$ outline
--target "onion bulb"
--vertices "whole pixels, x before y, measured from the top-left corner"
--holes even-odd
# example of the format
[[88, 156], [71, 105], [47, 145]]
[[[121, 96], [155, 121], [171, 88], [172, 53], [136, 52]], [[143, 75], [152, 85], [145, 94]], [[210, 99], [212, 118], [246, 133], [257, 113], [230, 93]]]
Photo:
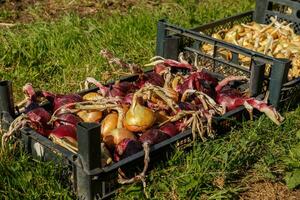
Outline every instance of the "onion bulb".
[[77, 115], [85, 122], [98, 122], [102, 117], [102, 112], [97, 110], [82, 110], [77, 113]]
[[90, 92], [88, 93], [83, 96], [83, 100], [90, 101], [94, 101], [102, 98], [102, 95], [100, 93], [94, 92]]
[[137, 100], [136, 96], [134, 96], [132, 105], [131, 105], [129, 109], [126, 113], [123, 123], [125, 127], [129, 130], [133, 132], [137, 132], [144, 131], [149, 128], [154, 124], [155, 120], [155, 113], [150, 109], [144, 106], [140, 105], [140, 104]]
[[118, 114], [116, 113], [112, 113], [108, 114], [102, 121], [101, 126], [101, 134], [102, 138], [103, 138], [108, 135], [111, 131], [117, 128], [118, 118]]
[[124, 128], [117, 128], [113, 130], [108, 134], [108, 135], [103, 138], [104, 143], [110, 148], [112, 149], [116, 145], [122, 141], [122, 140], [128, 138], [126, 139], [131, 139], [136, 140], [136, 139], [135, 135], [131, 132]]

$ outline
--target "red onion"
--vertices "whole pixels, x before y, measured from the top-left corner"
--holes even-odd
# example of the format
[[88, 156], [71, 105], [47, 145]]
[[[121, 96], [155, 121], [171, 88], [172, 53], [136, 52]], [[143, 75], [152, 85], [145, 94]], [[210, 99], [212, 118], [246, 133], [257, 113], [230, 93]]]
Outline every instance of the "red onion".
[[66, 114], [59, 114], [55, 116], [54, 125], [54, 127], [57, 127], [63, 125], [69, 125], [74, 127], [75, 129], [77, 125], [77, 124], [82, 121], [79, 117], [74, 114], [68, 113], [64, 113]]
[[32, 110], [27, 113], [27, 116], [30, 121], [30, 126], [34, 129], [39, 133], [44, 136], [48, 136], [49, 134], [48, 130], [52, 127], [48, 125], [48, 123], [51, 118], [51, 116], [44, 108], [40, 107]]
[[179, 132], [177, 128], [173, 123], [169, 122], [165, 124], [159, 128], [160, 131], [170, 136], [171, 137], [172, 137], [178, 134]]
[[205, 72], [201, 71], [199, 72], [195, 72], [191, 74], [186, 78], [182, 84], [177, 86], [177, 90], [176, 91], [182, 94], [188, 89], [192, 89], [200, 91], [208, 95], [213, 98], [215, 97], [215, 87], [216, 87], [218, 83], [217, 79]]
[[150, 129], [146, 131], [140, 136], [139, 141], [143, 142], [141, 143], [147, 143], [145, 142], [149, 143], [149, 145], [157, 144], [171, 137], [167, 134], [163, 132], [158, 129]]
[[81, 96], [77, 94], [69, 94], [67, 95], [55, 94], [45, 91], [43, 91], [43, 96], [52, 104], [53, 108], [53, 112], [57, 110], [59, 108], [67, 104], [73, 103], [80, 102], [83, 100]]
[[127, 138], [125, 139], [124, 139], [119, 143], [116, 145], [114, 155], [114, 160], [117, 161], [118, 161], [125, 158], [130, 156], [142, 150], [142, 145], [139, 141], [132, 139]]
[[155, 73], [160, 74], [166, 70], [167, 68], [167, 66], [163, 64], [157, 64], [156, 66], [155, 64], [154, 71]]
[[253, 98], [245, 97], [239, 90], [232, 88], [223, 88], [231, 81], [238, 81], [247, 80], [247, 78], [242, 76], [230, 76], [219, 82], [215, 89], [217, 93], [216, 100], [217, 102], [228, 110], [232, 110], [238, 107], [243, 105], [248, 111], [250, 115], [251, 120], [252, 118], [252, 112], [253, 108], [257, 108], [260, 112], [264, 112], [272, 121], [278, 125], [285, 119], [276, 111], [276, 109], [271, 106], [268, 106], [265, 102], [257, 100]]
[[139, 88], [143, 87], [146, 83], [150, 83], [150, 84], [162, 87], [164, 84], [164, 79], [158, 74], [154, 72], [150, 72], [142, 74], [136, 82], [137, 87]]
[[69, 137], [77, 141], [76, 128], [73, 127], [75, 126], [67, 125], [62, 125], [58, 127], [51, 131], [50, 135], [53, 135], [59, 138], [67, 138]]
[[111, 86], [110, 95], [110, 96], [114, 97], [118, 96], [123, 97], [130, 93], [135, 91], [137, 88], [134, 83], [124, 81], [122, 82], [117, 82]]

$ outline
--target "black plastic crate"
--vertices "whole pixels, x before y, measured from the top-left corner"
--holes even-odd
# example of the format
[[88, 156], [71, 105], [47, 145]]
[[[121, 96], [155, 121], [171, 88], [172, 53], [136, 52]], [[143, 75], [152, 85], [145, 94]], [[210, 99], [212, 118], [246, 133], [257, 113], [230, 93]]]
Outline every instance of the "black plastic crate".
[[[81, 123], [77, 125], [78, 147], [78, 154], [74, 153], [54, 143], [47, 138], [39, 134], [31, 128], [23, 128], [18, 135], [21, 140], [25, 150], [36, 158], [46, 161], [53, 161], [61, 163], [66, 167], [66, 179], [71, 179], [73, 189], [81, 199], [104, 199], [113, 196], [120, 186], [117, 182], [118, 170], [120, 167], [128, 175], [141, 171], [143, 167], [144, 152], [142, 151], [113, 164], [105, 167], [101, 167], [99, 155], [101, 155], [100, 148], [94, 148], [96, 144], [100, 144], [100, 135], [99, 137], [100, 128], [99, 124], [91, 123]], [[150, 153], [150, 163], [149, 170], [153, 169], [155, 165], [160, 164], [173, 152], [174, 148], [183, 148], [193, 140], [191, 130], [187, 130], [179, 134], [158, 144], [151, 146]], [[11, 81], [0, 81], [0, 101], [1, 127], [6, 130], [17, 115], [14, 109], [14, 103], [12, 98]], [[240, 121], [250, 118], [245, 108], [242, 106], [234, 110], [228, 112], [220, 117], [214, 117], [213, 122], [213, 126], [217, 133], [221, 134], [229, 130]], [[132, 76], [121, 79], [121, 81], [134, 81], [138, 76]], [[97, 88], [93, 88], [88, 90], [82, 91], [78, 94], [83, 94], [97, 90]], [[219, 74], [214, 73], [212, 74], [221, 79], [223, 76]]]
[[[287, 59], [277, 59], [273, 57], [211, 37], [210, 35], [218, 31], [226, 28], [230, 28], [234, 25], [254, 21], [266, 24], [270, 22], [270, 17], [277, 16], [279, 20], [283, 20], [292, 22], [296, 33], [300, 34], [300, 2], [289, 0], [256, 0], [256, 10], [243, 13], [207, 24], [189, 30], [170, 24], [163, 20], [158, 23], [157, 47], [156, 54], [163, 57], [176, 59], [179, 53], [183, 51], [192, 52], [201, 64], [204, 63], [209, 70], [226, 75], [248, 75], [253, 74], [257, 80], [252, 79], [251, 87], [255, 86], [258, 92], [262, 90], [266, 91], [269, 90], [269, 102], [276, 107], [286, 107], [295, 106], [300, 103], [300, 77], [288, 81], [288, 71], [291, 66], [291, 61]], [[213, 54], [210, 55], [201, 50], [204, 44], [213, 46]], [[249, 58], [249, 66], [244, 66], [239, 59], [241, 56]], [[267, 65], [271, 66], [270, 72], [262, 74], [263, 69], [253, 67], [259, 65], [263, 68]], [[223, 50], [231, 53], [231, 59], [225, 59], [221, 53]]]

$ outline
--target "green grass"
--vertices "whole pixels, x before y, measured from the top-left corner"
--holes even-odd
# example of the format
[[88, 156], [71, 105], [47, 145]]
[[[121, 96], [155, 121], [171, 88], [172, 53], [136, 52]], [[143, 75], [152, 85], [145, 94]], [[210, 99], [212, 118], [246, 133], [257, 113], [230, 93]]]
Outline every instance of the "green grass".
[[[300, 162], [299, 157], [300, 153], [299, 149], [294, 149], [298, 157], [293, 156], [290, 152], [291, 149], [299, 147], [300, 143], [299, 133], [300, 127], [300, 107], [293, 113], [286, 114], [286, 120], [281, 127], [274, 126], [270, 120], [264, 117], [259, 118], [257, 121], [244, 123], [241, 129], [233, 130], [228, 134], [221, 136], [217, 139], [194, 145], [193, 150], [187, 153], [183, 151], [179, 151], [169, 160], [167, 165], [158, 170], [154, 171], [149, 175], [148, 182], [147, 192], [152, 195], [154, 199], [184, 199], [188, 197], [192, 199], [198, 199], [205, 196], [210, 199], [231, 198], [236, 198], [240, 192], [246, 190], [246, 184], [254, 177], [265, 180], [274, 181], [282, 181], [282, 177], [288, 174], [285, 170], [299, 170], [299, 166]], [[119, 199], [122, 199], [129, 195], [130, 199], [132, 196], [141, 197], [141, 185], [132, 185], [120, 193]], [[224, 181], [224, 185], [219, 186], [215, 182], [216, 178], [220, 178]], [[294, 166], [286, 165], [293, 161]], [[296, 183], [299, 184], [299, 178]]]
[[[13, 80], [15, 100], [22, 99], [21, 87], [27, 82], [31, 82], [34, 86], [55, 92], [65, 93], [78, 91], [80, 82], [88, 76], [92, 76], [103, 81], [102, 72], [110, 69], [106, 62], [99, 56], [100, 50], [104, 48], [112, 50], [120, 57], [132, 62], [143, 64], [148, 62], [151, 57], [155, 55], [156, 23], [160, 18], [165, 18], [172, 23], [189, 28], [254, 8], [254, 0], [243, 0], [233, 4], [231, 0], [204, 0], [200, 1], [182, 0], [163, 1], [159, 6], [150, 6], [143, 1], [133, 6], [126, 13], [118, 10], [105, 10], [89, 16], [81, 16], [75, 11], [71, 11], [54, 20], [47, 20], [40, 16], [35, 16], [33, 22], [28, 24], [20, 23], [10, 28], [0, 28], [0, 74], [1, 80]], [[290, 150], [298, 144], [300, 107], [295, 112], [286, 114], [287, 120], [282, 127], [276, 127], [267, 119], [263, 117], [256, 121], [243, 124], [242, 128], [208, 142], [195, 144], [191, 152], [177, 151], [167, 164], [149, 174], [147, 191], [154, 199], [184, 199], [188, 197], [197, 199], [204, 196], [211, 199], [230, 198], [237, 197], [240, 191], [244, 190], [247, 183], [255, 174], [263, 179], [274, 181], [292, 180], [299, 159]], [[68, 191], [66, 184], [60, 184], [58, 180], [61, 172], [61, 168], [51, 163], [47, 163], [31, 160], [29, 156], [21, 151], [10, 151], [1, 152], [0, 159], [0, 187], [0, 196], [6, 199], [42, 199], [73, 198], [73, 194]], [[139, 184], [123, 187], [123, 193], [118, 194], [119, 199], [127, 198], [142, 197], [141, 188]], [[0, 17], [4, 20], [10, 16], [10, 10], [0, 10]], [[222, 178], [225, 182], [223, 187], [217, 187], [214, 183], [217, 178]], [[30, 8], [35, 15], [39, 15], [38, 8]]]

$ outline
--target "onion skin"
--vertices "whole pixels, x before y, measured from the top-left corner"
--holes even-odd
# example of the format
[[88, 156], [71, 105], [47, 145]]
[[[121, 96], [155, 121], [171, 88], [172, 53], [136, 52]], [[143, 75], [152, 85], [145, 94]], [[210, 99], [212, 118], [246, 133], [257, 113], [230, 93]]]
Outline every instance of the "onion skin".
[[116, 113], [112, 113], [108, 114], [102, 121], [101, 126], [101, 134], [102, 138], [106, 137], [111, 131], [117, 128], [118, 118], [118, 114]]
[[170, 136], [171, 137], [172, 137], [178, 134], [179, 132], [177, 128], [173, 123], [169, 122], [165, 124], [159, 128], [160, 131]]
[[23, 90], [24, 94], [28, 97], [28, 101], [25, 106], [25, 113], [27, 113], [32, 110], [36, 108], [40, 107], [38, 102], [37, 99], [37, 95], [32, 85], [33, 84], [28, 83], [27, 84], [26, 83], [24, 87], [23, 85]]
[[218, 80], [211, 75], [206, 72], [202, 71], [198, 71], [200, 72], [194, 72], [192, 73], [184, 80], [182, 84], [178, 85], [176, 91], [182, 94], [188, 89], [194, 89], [203, 92], [213, 98], [215, 97], [215, 89], [214, 89], [218, 84]]
[[128, 104], [132, 104], [133, 95], [135, 94], [132, 93], [130, 93], [126, 95], [123, 99], [123, 103]]
[[100, 93], [94, 92], [90, 92], [86, 94], [82, 97], [84, 99], [82, 100], [89, 101], [94, 101], [100, 99], [98, 98], [102, 98], [102, 95]]
[[69, 125], [74, 127], [75, 129], [77, 125], [80, 122], [82, 122], [82, 119], [76, 115], [71, 113], [66, 113], [64, 114], [60, 114], [55, 116], [56, 118], [56, 120], [54, 122], [54, 127], [57, 127], [63, 125]]
[[155, 73], [160, 74], [166, 70], [167, 68], [165, 65], [160, 63], [160, 64], [155, 65], [154, 68]]
[[53, 112], [57, 110], [59, 108], [67, 104], [73, 103], [80, 102], [83, 100], [81, 96], [77, 94], [69, 94], [67, 95], [55, 94], [45, 91], [42, 92], [43, 95], [52, 105]]
[[146, 142], [150, 144], [150, 145], [157, 144], [165, 140], [170, 138], [171, 137], [167, 134], [163, 132], [158, 129], [149, 129], [140, 136], [139, 141], [143, 142], [141, 143], [146, 143]]
[[30, 126], [40, 134], [47, 137], [49, 136], [49, 130], [52, 128], [50, 127], [52, 126], [48, 125], [49, 120], [50, 122], [51, 116], [44, 108], [40, 107], [38, 108], [36, 108], [30, 111], [26, 114], [30, 121]]
[[116, 162], [120, 161], [120, 160], [130, 156], [142, 150], [143, 148], [141, 142], [140, 142], [136, 140], [125, 138], [127, 139], [124, 139], [119, 143], [116, 145], [114, 155], [114, 159]]
[[51, 131], [50, 135], [54, 135], [59, 138], [65, 138], [63, 137], [67, 138], [69, 137], [77, 141], [76, 128], [72, 127], [74, 126], [66, 125], [62, 125], [58, 127]]
[[93, 110], [82, 110], [77, 113], [77, 115], [85, 122], [91, 122], [89, 123], [95, 122], [99, 122], [102, 117], [102, 113], [101, 111]]
[[136, 86], [139, 88], [143, 87], [146, 83], [150, 83], [150, 84], [162, 87], [164, 84], [164, 79], [158, 74], [154, 72], [147, 72], [149, 73], [142, 74], [136, 82]]
[[139, 132], [144, 131], [151, 127], [154, 123], [156, 119], [155, 114], [152, 110], [139, 104], [138, 102], [134, 102], [131, 106], [129, 110], [127, 111], [124, 119], [123, 124], [127, 129], [133, 132]]
[[112, 149], [119, 143], [124, 139], [127, 139], [125, 138], [136, 140], [136, 138], [134, 134], [128, 130], [124, 128], [117, 128], [113, 130], [103, 138], [104, 143], [111, 149]]
[[130, 82], [124, 81], [122, 82], [117, 82], [111, 86], [110, 95], [110, 96], [114, 97], [118, 96], [123, 97], [130, 93], [135, 91], [137, 88], [138, 87], [134, 84]]

